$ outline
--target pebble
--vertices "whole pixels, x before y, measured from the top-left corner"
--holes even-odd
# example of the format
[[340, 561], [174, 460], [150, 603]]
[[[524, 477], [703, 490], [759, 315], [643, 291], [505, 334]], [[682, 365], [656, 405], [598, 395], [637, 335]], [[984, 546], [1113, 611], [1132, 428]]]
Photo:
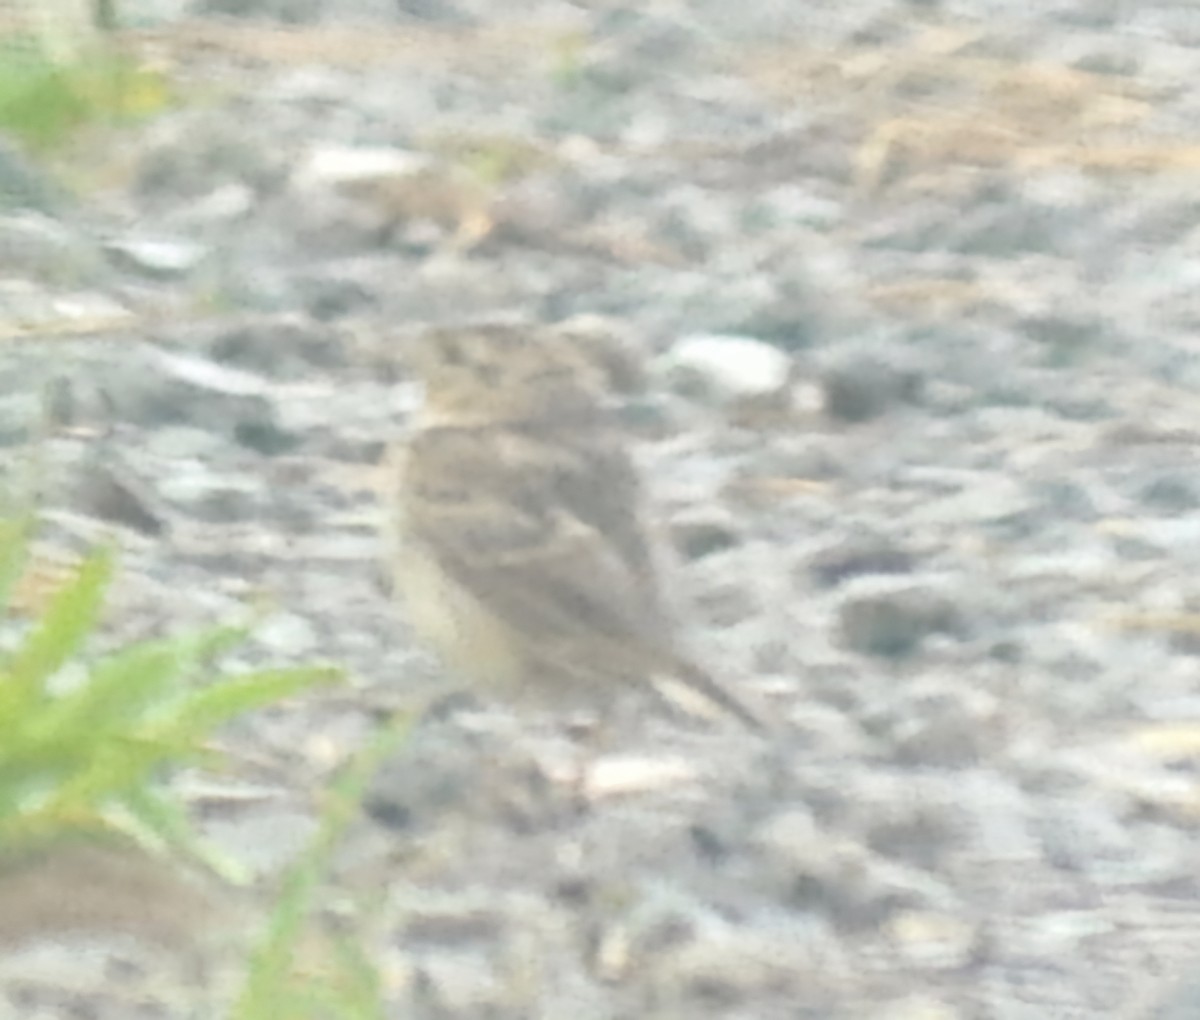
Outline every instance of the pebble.
[[124, 267], [131, 268], [149, 278], [160, 280], [180, 279], [200, 265], [209, 252], [208, 247], [199, 243], [181, 239], [127, 238], [108, 242], [104, 249]]
[[149, 428], [184, 424], [219, 433], [241, 445], [266, 453], [278, 453], [289, 447], [292, 440], [279, 423], [275, 401], [268, 383], [257, 375], [191, 355], [170, 352], [147, 345], [130, 354], [141, 361], [140, 370], [131, 370], [127, 363], [107, 380], [115, 411], [122, 420]]
[[875, 575], [859, 578], [848, 584], [839, 612], [839, 628], [842, 641], [847, 648], [861, 653], [885, 657], [898, 657], [912, 653], [930, 634], [957, 631], [959, 612], [946, 594], [902, 576], [897, 578]]
[[835, 420], [854, 423], [867, 421], [879, 417], [896, 405], [915, 403], [921, 395], [923, 375], [900, 351], [892, 351], [872, 345], [867, 347], [854, 346], [838, 349], [824, 359], [820, 377], [825, 413]]
[[755, 408], [787, 407], [793, 370], [791, 357], [772, 345], [750, 337], [708, 334], [685, 337], [678, 341], [664, 358], [661, 366], [668, 380], [677, 391], [728, 410], [745, 411]]

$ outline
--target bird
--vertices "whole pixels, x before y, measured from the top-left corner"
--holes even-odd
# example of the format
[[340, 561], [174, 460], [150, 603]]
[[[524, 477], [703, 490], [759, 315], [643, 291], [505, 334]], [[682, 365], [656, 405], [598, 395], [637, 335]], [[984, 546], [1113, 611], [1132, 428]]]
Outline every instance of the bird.
[[413, 632], [436, 652], [449, 670], [477, 690], [521, 706], [604, 713], [636, 691], [712, 714], [720, 711], [754, 732], [766, 729], [760, 716], [721, 684], [684, 649], [674, 614], [665, 598], [661, 549], [648, 525], [641, 478], [613, 406], [620, 391], [641, 378], [629, 347], [593, 323], [556, 328], [500, 319], [429, 327], [413, 340], [409, 364], [425, 391], [406, 440], [396, 447], [389, 462], [393, 580]]

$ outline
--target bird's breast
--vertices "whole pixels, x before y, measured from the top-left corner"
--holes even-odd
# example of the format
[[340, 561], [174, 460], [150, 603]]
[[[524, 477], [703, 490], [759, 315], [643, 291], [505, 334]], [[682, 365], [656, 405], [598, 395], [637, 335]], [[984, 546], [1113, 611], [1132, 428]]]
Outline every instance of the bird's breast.
[[432, 553], [415, 544], [403, 545], [396, 560], [396, 585], [404, 603], [407, 619], [416, 636], [427, 643], [457, 677], [469, 682], [504, 690], [520, 687], [525, 669], [524, 657], [508, 626], [491, 612], [470, 592], [449, 575]]

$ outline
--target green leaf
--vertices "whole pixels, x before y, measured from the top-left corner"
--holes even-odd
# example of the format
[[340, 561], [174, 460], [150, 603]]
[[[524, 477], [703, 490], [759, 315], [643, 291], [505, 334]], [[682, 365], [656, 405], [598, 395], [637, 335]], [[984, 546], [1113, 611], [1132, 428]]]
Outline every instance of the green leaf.
[[329, 683], [340, 679], [342, 673], [330, 667], [313, 667], [261, 671], [218, 681], [206, 689], [193, 693], [182, 700], [170, 717], [157, 723], [153, 729], [156, 739], [178, 746], [187, 746], [195, 743], [221, 725], [243, 714], [282, 700], [319, 683]]
[[[280, 1010], [277, 1005], [295, 984], [290, 972], [305, 917], [310, 913], [322, 876], [328, 872], [338, 842], [355, 819], [368, 784], [384, 760], [407, 738], [413, 720], [405, 716], [382, 729], [354, 758], [334, 783], [327, 803], [323, 806], [319, 828], [307, 848], [287, 873], [265, 937], [252, 956], [246, 980], [232, 1015], [235, 1020], [265, 1020], [280, 1015], [304, 1016], [312, 1013]], [[342, 962], [338, 953], [339, 991], [335, 1015], [376, 1019], [383, 1016], [377, 978], [371, 979], [359, 969], [372, 970], [365, 956]]]
[[[97, 551], [55, 595], [15, 652], [0, 656], [0, 852], [52, 846], [79, 833], [108, 834], [201, 861], [237, 882], [246, 876], [200, 840], [189, 821], [186, 804], [162, 782], [161, 771], [211, 754], [206, 743], [215, 729], [245, 714], [341, 676], [332, 668], [265, 669], [234, 676], [205, 676], [215, 659], [247, 637], [247, 627], [218, 627], [185, 636], [131, 644], [90, 664], [81, 658], [95, 629], [113, 569], [113, 554]], [[333, 787], [313, 843], [288, 876], [263, 946], [254, 957], [236, 1015], [244, 1020], [285, 1016], [336, 1016], [350, 1020], [381, 1020], [383, 998], [378, 975], [366, 954], [350, 943], [322, 943], [322, 964], [315, 975], [297, 974], [293, 960], [336, 845], [356, 816], [368, 778], [402, 734], [388, 730], [359, 754]], [[30, 525], [0, 521], [0, 596], [12, 592], [24, 568]], [[61, 673], [65, 665], [78, 669], [78, 678]]]
[[54, 759], [68, 759], [73, 749], [84, 749], [102, 742], [114, 732], [127, 734], [147, 708], [162, 698], [165, 688], [177, 678], [183, 666], [174, 642], [163, 641], [131, 646], [92, 671], [86, 680], [73, 690], [54, 699], [29, 719], [21, 731], [14, 735], [12, 750]]
[[35, 148], [49, 150], [67, 140], [77, 129], [93, 123], [120, 118], [145, 118], [169, 106], [173, 98], [170, 81], [160, 70], [128, 57], [107, 40], [90, 34], [86, 37], [61, 39], [27, 34], [0, 38], [0, 129], [14, 134]]
[[32, 48], [37, 44], [25, 41], [0, 49], [0, 129], [6, 129], [34, 146], [46, 147], [60, 140], [75, 127], [87, 120], [89, 102], [71, 87], [67, 76]]
[[204, 843], [197, 835], [183, 806], [174, 798], [164, 796], [154, 789], [143, 786], [132, 789], [122, 800], [121, 807], [129, 813], [131, 821], [126, 828], [141, 842], [152, 841], [203, 864], [233, 885], [243, 886], [248, 884], [251, 876], [245, 867]]
[[186, 759], [188, 749], [157, 741], [123, 738], [100, 744], [81, 769], [65, 777], [50, 796], [42, 810], [51, 816], [67, 818], [96, 810], [96, 806], [118, 800], [138, 785], [149, 781], [157, 768], [165, 762]]
[[62, 700], [64, 713], [93, 718], [97, 724], [114, 723], [127, 727], [152, 712], [181, 699], [185, 692], [179, 690], [179, 682], [198, 667], [245, 640], [247, 636], [246, 628], [229, 626], [211, 629], [192, 636], [161, 639], [130, 646], [102, 660], [92, 668], [88, 682]]
[[93, 554], [83, 561], [75, 578], [56, 593], [45, 614], [6, 665], [4, 684], [0, 689], [0, 734], [22, 720], [18, 713], [27, 712], [46, 695], [46, 683], [68, 660], [79, 654], [84, 643], [95, 628], [112, 573], [114, 557], [111, 551], [105, 550]]
[[364, 951], [361, 945], [344, 936], [332, 938], [336, 968], [336, 1003], [340, 1007], [335, 1015], [373, 1020], [387, 1020], [383, 1007], [384, 989], [382, 977], [375, 963]]
[[28, 560], [29, 543], [32, 532], [32, 521], [26, 520], [0, 520], [0, 607], [6, 608], [11, 605], [11, 598], [15, 587], [22, 575]]

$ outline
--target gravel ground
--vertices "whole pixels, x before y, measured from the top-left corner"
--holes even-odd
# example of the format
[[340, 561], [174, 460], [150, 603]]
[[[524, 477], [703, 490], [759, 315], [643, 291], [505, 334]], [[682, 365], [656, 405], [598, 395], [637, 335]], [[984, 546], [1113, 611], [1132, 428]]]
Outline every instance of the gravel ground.
[[[563, 0], [211, 1], [140, 30], [133, 43], [169, 68], [182, 100], [147, 125], [99, 134], [62, 159], [59, 189], [12, 147], [0, 153], [0, 437], [15, 485], [32, 448], [46, 460], [47, 556], [116, 535], [125, 552], [110, 637], [141, 636], [271, 606], [244, 662], [334, 660], [352, 675], [346, 687], [254, 719], [230, 735], [246, 774], [187, 789], [208, 832], [268, 881], [310, 833], [314, 794], [388, 708], [418, 706], [450, 688], [390, 607], [379, 570], [377, 460], [414, 403], [402, 346], [423, 323], [514, 312], [544, 322], [602, 314], [645, 349], [655, 384], [630, 414], [681, 568], [697, 648], [780, 723], [773, 740], [666, 716], [639, 721], [598, 762], [583, 810], [559, 774], [570, 749], [554, 728], [492, 706], [457, 705], [430, 716], [376, 782], [329, 903], [368, 894], [378, 909], [368, 928], [388, 983], [389, 1015], [410, 1018], [853, 1018], [907, 1020], [1200, 1016], [1200, 1007], [1153, 1012], [1194, 958], [1200, 914], [1197, 867], [1200, 611], [1200, 402], [1200, 203], [1196, 198], [1200, 9], [1176, 3], [845, 0], [837, 6], [766, 0], [567, 3]], [[201, 1009], [110, 966], [82, 979], [77, 957], [30, 967], [27, 946], [0, 972], [12, 1016], [201, 1016]]]

